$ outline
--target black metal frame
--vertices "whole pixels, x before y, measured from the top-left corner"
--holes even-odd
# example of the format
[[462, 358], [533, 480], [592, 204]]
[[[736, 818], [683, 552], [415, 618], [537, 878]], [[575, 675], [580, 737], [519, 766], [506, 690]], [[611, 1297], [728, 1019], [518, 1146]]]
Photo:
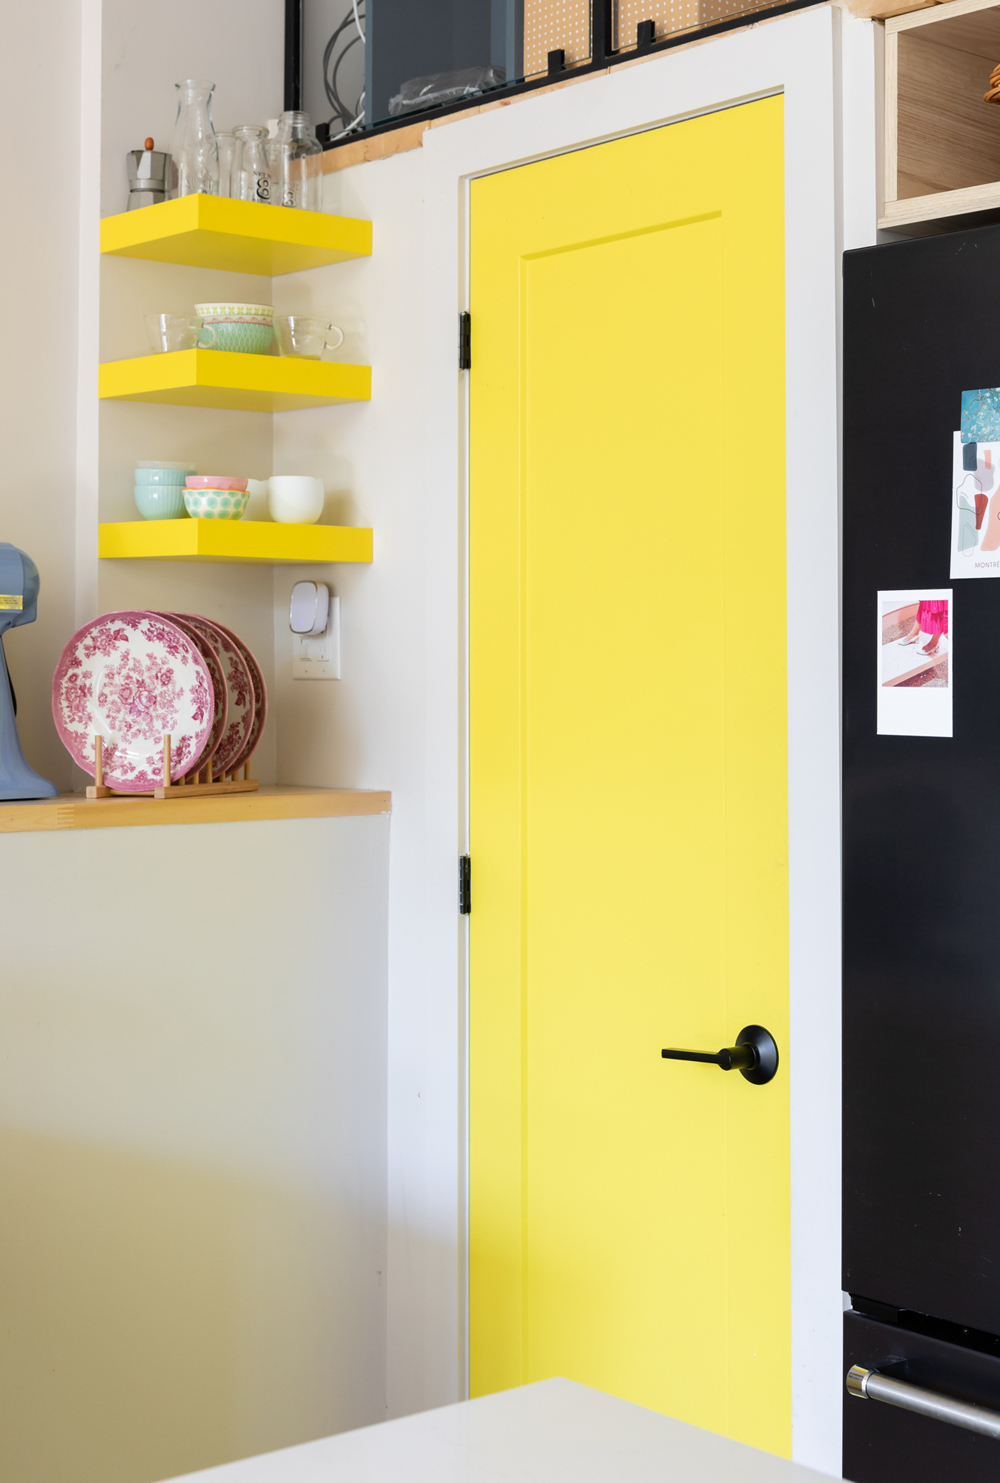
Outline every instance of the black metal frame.
[[300, 111], [302, 104], [302, 94], [303, 0], [285, 0], [284, 81], [284, 111]]
[[[549, 71], [536, 77], [479, 95], [477, 99], [487, 100], [495, 96], [506, 98], [520, 95], [551, 85], [554, 76], [571, 75], [577, 77], [604, 71], [610, 66], [632, 59], [638, 55], [650, 55], [803, 9], [816, 7], [822, 0], [794, 0], [735, 16], [708, 26], [692, 29], [656, 40], [648, 41], [647, 23], [640, 23], [639, 45], [618, 51], [613, 50], [612, 0], [592, 0], [592, 56], [589, 62], [567, 68], [554, 66], [555, 52], [549, 54]], [[285, 0], [285, 108], [301, 107], [302, 53], [302, 20], [303, 0]], [[363, 138], [404, 127], [432, 116], [436, 118], [466, 110], [475, 103], [468, 99], [382, 121], [325, 147], [337, 148]]]

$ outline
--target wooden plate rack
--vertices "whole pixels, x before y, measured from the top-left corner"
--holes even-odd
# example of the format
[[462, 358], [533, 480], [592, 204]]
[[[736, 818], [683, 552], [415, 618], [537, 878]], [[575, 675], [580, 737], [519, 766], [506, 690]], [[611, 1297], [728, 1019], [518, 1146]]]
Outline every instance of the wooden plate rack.
[[206, 765], [196, 776], [205, 776], [205, 781], [188, 781], [187, 776], [175, 784], [171, 779], [171, 740], [168, 732], [163, 737], [163, 784], [150, 791], [138, 793], [116, 790], [104, 785], [103, 760], [103, 738], [99, 734], [94, 737], [95, 759], [94, 784], [86, 788], [86, 799], [131, 798], [147, 797], [159, 800], [254, 792], [259, 790], [259, 781], [250, 777], [251, 756], [242, 767], [243, 778], [238, 776], [238, 769], [217, 779], [213, 777], [212, 760], [210, 756]]

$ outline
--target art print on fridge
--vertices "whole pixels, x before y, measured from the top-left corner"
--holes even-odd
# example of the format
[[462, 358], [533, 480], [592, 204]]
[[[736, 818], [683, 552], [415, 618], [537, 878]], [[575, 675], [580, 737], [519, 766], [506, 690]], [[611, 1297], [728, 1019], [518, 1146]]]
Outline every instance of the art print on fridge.
[[952, 737], [952, 590], [927, 588], [878, 592], [877, 659], [877, 734]]
[[981, 388], [961, 392], [961, 427], [953, 435], [951, 549], [950, 574], [952, 578], [1000, 578], [1000, 388]]

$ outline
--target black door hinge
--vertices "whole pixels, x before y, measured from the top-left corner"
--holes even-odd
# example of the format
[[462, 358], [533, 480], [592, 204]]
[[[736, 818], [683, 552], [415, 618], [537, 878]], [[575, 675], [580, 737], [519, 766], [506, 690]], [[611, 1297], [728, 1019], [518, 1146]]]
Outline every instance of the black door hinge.
[[459, 370], [471, 370], [471, 316], [469, 312], [461, 312], [459, 318]]
[[459, 910], [462, 915], [471, 914], [471, 858], [467, 855], [462, 855], [459, 860]]

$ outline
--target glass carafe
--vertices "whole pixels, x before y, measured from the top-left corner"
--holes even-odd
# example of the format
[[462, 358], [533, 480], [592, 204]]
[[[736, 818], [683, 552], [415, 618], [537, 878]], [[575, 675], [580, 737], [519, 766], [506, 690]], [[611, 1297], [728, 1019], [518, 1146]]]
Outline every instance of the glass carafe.
[[233, 196], [246, 200], [268, 203], [275, 199], [272, 187], [267, 145], [267, 130], [266, 126], [246, 125], [234, 129], [237, 146], [237, 155], [233, 178]]
[[178, 105], [172, 149], [174, 180], [174, 196], [180, 197], [196, 193], [219, 194], [219, 156], [217, 139], [211, 116], [211, 98], [215, 83], [189, 79], [176, 84]]
[[277, 187], [280, 205], [318, 211], [322, 203], [322, 175], [321, 170], [322, 148], [317, 138], [308, 114], [298, 111], [287, 111], [280, 116], [277, 132], [269, 147], [272, 177]]

